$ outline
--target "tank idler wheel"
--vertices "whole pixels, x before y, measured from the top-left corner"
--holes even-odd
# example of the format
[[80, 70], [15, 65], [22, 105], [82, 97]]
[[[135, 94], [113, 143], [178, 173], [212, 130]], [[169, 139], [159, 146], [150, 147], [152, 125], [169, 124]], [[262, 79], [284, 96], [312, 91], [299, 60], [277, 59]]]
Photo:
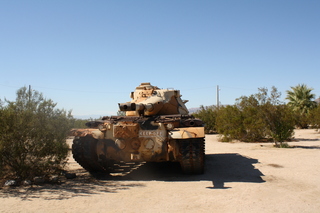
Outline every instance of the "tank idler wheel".
[[205, 146], [204, 142], [204, 138], [190, 138], [188, 139], [184, 139], [178, 140], [179, 144], [180, 158], [179, 160], [183, 173], [188, 174], [202, 174], [204, 171]]

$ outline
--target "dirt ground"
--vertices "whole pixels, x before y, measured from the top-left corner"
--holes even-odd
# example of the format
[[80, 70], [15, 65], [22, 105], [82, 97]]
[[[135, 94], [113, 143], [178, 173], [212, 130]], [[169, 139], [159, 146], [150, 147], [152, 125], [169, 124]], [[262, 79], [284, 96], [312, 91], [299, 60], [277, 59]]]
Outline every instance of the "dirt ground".
[[29, 187], [9, 188], [0, 188], [0, 212], [150, 212], [300, 212], [320, 212], [320, 134], [314, 130], [295, 130], [295, 141], [288, 144], [295, 147], [284, 149], [274, 148], [272, 143], [226, 143], [218, 142], [217, 135], [206, 135], [206, 174], [193, 176], [183, 175], [178, 165], [173, 163], [145, 164], [130, 174], [123, 177], [102, 178], [98, 180], [92, 177], [85, 171], [70, 157], [69, 164], [69, 171], [77, 173], [77, 179], [65, 180], [59, 185], [45, 185]]

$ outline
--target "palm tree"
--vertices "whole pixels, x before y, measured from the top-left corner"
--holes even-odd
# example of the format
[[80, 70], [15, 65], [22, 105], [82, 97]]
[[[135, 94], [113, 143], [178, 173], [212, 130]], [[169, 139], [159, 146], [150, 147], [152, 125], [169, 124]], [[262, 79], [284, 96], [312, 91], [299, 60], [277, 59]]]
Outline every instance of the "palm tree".
[[297, 113], [298, 121], [297, 120], [297, 125], [302, 128], [307, 128], [308, 126], [307, 116], [310, 110], [316, 107], [317, 103], [312, 99], [315, 99], [315, 95], [310, 92], [314, 89], [308, 87], [304, 84], [298, 85], [294, 87], [291, 87], [292, 90], [287, 90], [287, 95], [286, 99], [289, 101], [288, 104], [293, 110], [293, 111]]
[[314, 89], [310, 88], [309, 88], [304, 84], [298, 85], [294, 87], [291, 87], [292, 90], [291, 91], [287, 90], [287, 95], [286, 99], [289, 100], [288, 105], [292, 107], [294, 111], [297, 111], [303, 113], [308, 113], [310, 109], [311, 109], [317, 106], [317, 103], [314, 101], [312, 100], [315, 98], [315, 94], [313, 94], [310, 92]]

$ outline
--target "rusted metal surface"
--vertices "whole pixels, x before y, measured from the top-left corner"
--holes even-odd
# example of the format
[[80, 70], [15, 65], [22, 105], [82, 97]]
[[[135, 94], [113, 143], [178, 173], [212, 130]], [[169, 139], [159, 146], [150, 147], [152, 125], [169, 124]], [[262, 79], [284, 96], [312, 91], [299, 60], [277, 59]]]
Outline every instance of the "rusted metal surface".
[[83, 137], [85, 137], [87, 135], [92, 135], [92, 131], [97, 129], [72, 129], [69, 133], [70, 136]]
[[70, 137], [71, 136], [80, 137], [84, 137], [88, 135], [96, 139], [98, 139], [103, 138], [104, 134], [98, 129], [92, 129], [94, 128], [89, 129], [90, 128], [86, 129], [74, 129], [69, 132]]
[[189, 113], [187, 108], [185, 105], [186, 101], [181, 99], [180, 91], [171, 89], [160, 89], [155, 86], [153, 86], [149, 83], [143, 83], [137, 87], [135, 91], [131, 93], [131, 98], [132, 98], [131, 102], [121, 103], [119, 105], [121, 111], [126, 111], [126, 116], [138, 116], [142, 115], [147, 116], [162, 115], [179, 114], [186, 115]]
[[87, 123], [87, 129], [75, 129], [71, 131], [72, 136], [76, 136], [73, 147], [73, 155], [77, 162], [90, 172], [94, 171], [101, 172], [112, 172], [118, 170], [120, 165], [124, 165], [121, 168], [141, 162], [150, 162], [173, 161], [180, 162], [183, 170], [188, 173], [199, 173], [203, 170], [204, 148], [204, 125], [202, 121], [189, 115], [185, 103], [181, 98], [180, 91], [172, 89], [160, 89], [148, 83], [143, 83], [134, 90], [131, 94], [131, 101], [119, 104], [119, 109], [126, 112], [126, 116], [106, 116], [101, 119]]
[[202, 127], [191, 127], [187, 128], [178, 128], [173, 130], [169, 132], [169, 137], [175, 139], [179, 139], [196, 138], [203, 138], [205, 137], [204, 128]]
[[139, 125], [136, 123], [131, 123], [126, 122], [122, 123], [119, 124], [115, 125], [114, 124], [113, 133], [115, 138], [133, 138], [138, 137], [139, 133]]

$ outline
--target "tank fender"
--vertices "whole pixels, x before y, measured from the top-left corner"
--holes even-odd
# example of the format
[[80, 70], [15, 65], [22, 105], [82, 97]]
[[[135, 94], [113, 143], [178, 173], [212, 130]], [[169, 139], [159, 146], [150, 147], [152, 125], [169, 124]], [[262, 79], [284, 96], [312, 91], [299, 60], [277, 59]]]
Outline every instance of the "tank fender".
[[189, 127], [185, 128], [176, 128], [170, 131], [169, 134], [169, 138], [174, 139], [179, 139], [196, 138], [203, 138], [205, 137], [204, 128], [202, 127]]
[[71, 130], [69, 134], [70, 136], [81, 137], [85, 137], [87, 135], [92, 135], [92, 137], [96, 139], [100, 139], [104, 138], [104, 134], [98, 129], [75, 129]]

